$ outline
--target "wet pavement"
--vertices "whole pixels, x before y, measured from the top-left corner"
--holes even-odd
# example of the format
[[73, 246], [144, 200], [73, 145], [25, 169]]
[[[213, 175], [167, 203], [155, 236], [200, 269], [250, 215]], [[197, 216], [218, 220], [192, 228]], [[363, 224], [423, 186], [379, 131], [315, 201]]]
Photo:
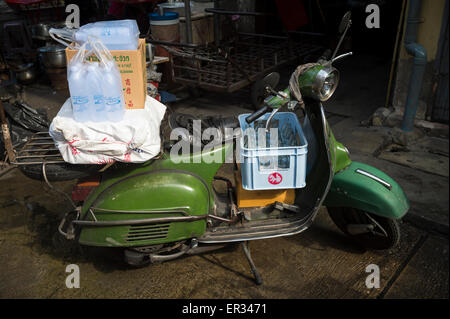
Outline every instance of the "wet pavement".
[[[30, 180], [16, 170], [1, 178], [2, 188], [0, 192], [0, 298], [378, 298], [448, 298], [448, 240], [417, 228], [408, 223], [401, 223], [402, 237], [399, 247], [387, 252], [371, 252], [362, 250], [336, 228], [323, 208], [313, 226], [301, 234], [290, 237], [252, 242], [250, 246], [254, 260], [264, 280], [263, 286], [255, 286], [246, 259], [239, 245], [234, 245], [212, 253], [187, 257], [161, 264], [157, 264], [142, 268], [133, 268], [123, 264], [121, 251], [113, 249], [87, 249], [62, 241], [56, 231], [60, 215], [70, 207], [61, 196], [55, 194], [40, 182]], [[67, 289], [65, 282], [68, 275], [65, 271], [68, 264], [77, 264], [80, 269], [80, 288]], [[371, 264], [379, 265], [380, 272], [380, 288], [368, 289], [365, 284], [367, 276], [366, 267]], [[72, 183], [54, 183], [62, 189], [69, 191]]]

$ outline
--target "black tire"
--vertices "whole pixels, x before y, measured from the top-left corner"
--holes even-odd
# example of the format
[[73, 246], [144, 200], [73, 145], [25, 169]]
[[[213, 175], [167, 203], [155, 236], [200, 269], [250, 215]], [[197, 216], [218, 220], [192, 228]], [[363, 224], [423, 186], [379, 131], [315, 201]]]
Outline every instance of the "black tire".
[[[328, 212], [332, 220], [341, 231], [355, 240], [359, 244], [364, 247], [371, 250], [386, 250], [397, 246], [400, 240], [400, 228], [397, 220], [387, 218], [375, 215], [358, 209], [347, 207], [328, 207]], [[375, 224], [371, 219], [375, 220], [383, 229], [387, 235], [381, 234], [379, 232], [354, 235], [348, 232], [347, 227], [350, 224]]]
[[[98, 170], [102, 168], [102, 165], [77, 165], [66, 163], [60, 164], [48, 164], [45, 166], [47, 179], [50, 181], [65, 181], [77, 179], [90, 176], [95, 174]], [[44, 179], [42, 171], [42, 164], [37, 164], [35, 165], [19, 165], [19, 169], [21, 170], [24, 175], [32, 179], [43, 181]]]

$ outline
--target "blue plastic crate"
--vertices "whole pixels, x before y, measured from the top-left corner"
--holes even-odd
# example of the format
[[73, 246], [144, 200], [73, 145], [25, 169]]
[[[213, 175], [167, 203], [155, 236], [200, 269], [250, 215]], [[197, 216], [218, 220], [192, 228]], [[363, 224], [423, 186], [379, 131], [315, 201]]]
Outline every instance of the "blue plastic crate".
[[[262, 138], [252, 144], [251, 141], [256, 141], [248, 134], [252, 131], [245, 133], [248, 128], [254, 128], [265, 127], [265, 123], [270, 115], [269, 112], [249, 125], [245, 120], [250, 114], [242, 114], [238, 116], [241, 129], [241, 135], [239, 145], [239, 153], [242, 182], [243, 188], [247, 190], [260, 190], [279, 189], [302, 188], [306, 186], [305, 180], [306, 174], [307, 152], [308, 144], [297, 116], [293, 113], [287, 112], [279, 112], [273, 118], [271, 122], [271, 128], [278, 126], [278, 135], [283, 136], [283, 130], [290, 126], [292, 134], [287, 134], [292, 138], [294, 135], [295, 143], [288, 143], [289, 147], [282, 144], [277, 147], [270, 147], [270, 144], [258, 145]], [[254, 137], [259, 134], [256, 128]]]

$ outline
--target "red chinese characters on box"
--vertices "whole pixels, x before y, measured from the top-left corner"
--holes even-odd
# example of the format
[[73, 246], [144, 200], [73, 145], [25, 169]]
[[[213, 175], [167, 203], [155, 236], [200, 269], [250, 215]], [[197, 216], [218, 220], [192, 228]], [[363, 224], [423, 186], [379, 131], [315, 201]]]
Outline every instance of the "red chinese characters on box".
[[[131, 79], [127, 78], [126, 78], [124, 82], [125, 82], [125, 86], [124, 90], [126, 95], [130, 95], [132, 91], [131, 90]], [[133, 103], [131, 99], [130, 100], [128, 96], [125, 97], [126, 101], [128, 98], [128, 102], [126, 102], [127, 107], [128, 109], [132, 109], [133, 107]]]

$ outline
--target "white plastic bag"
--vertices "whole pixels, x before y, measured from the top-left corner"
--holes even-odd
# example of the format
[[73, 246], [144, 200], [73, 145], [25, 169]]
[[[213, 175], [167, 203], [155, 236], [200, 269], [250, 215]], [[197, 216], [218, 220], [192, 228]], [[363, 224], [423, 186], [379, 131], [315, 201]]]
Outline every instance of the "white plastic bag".
[[115, 161], [140, 163], [155, 157], [160, 151], [160, 125], [166, 109], [164, 105], [147, 95], [144, 109], [126, 110], [123, 120], [115, 123], [109, 122], [91, 122], [81, 123], [74, 120], [72, 113], [72, 106], [70, 98], [66, 101], [50, 125], [49, 133], [53, 139], [63, 158], [67, 162], [74, 164], [103, 164]]

